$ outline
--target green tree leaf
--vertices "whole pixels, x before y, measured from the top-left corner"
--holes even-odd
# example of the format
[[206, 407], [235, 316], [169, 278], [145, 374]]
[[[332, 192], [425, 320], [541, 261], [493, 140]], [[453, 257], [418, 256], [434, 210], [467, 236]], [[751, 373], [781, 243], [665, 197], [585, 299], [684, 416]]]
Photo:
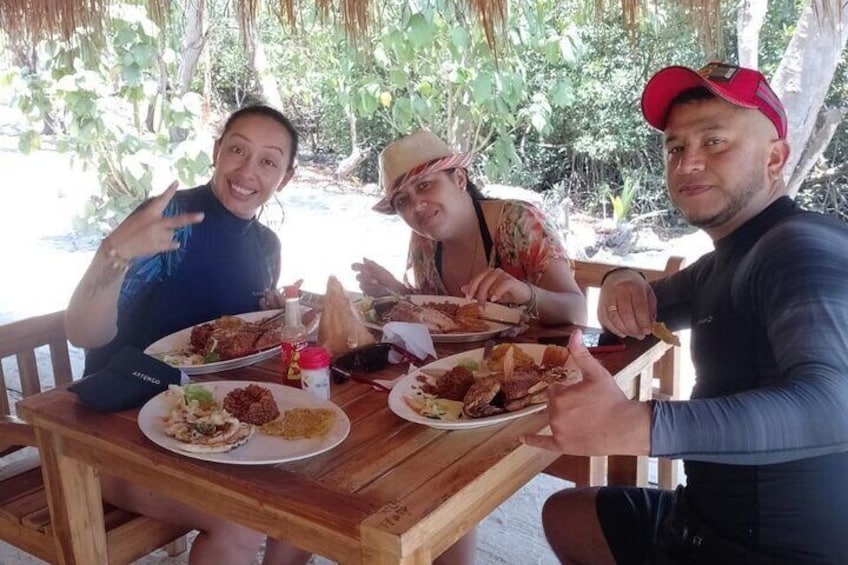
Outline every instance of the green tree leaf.
[[575, 97], [573, 85], [568, 77], [564, 77], [555, 84], [551, 93], [551, 102], [555, 107], [560, 108], [571, 106], [575, 102]]
[[412, 46], [417, 49], [424, 47], [431, 40], [432, 34], [432, 27], [427, 21], [425, 17], [422, 13], [416, 13], [411, 16], [407, 24], [407, 28], [408, 38]]

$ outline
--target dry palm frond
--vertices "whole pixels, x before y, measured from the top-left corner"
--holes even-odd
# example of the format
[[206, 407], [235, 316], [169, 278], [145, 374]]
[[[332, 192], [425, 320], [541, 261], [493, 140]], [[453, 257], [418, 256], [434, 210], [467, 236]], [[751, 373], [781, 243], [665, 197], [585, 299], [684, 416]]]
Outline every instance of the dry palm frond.
[[496, 46], [496, 31], [502, 31], [506, 22], [507, 10], [507, 0], [465, 0], [466, 5], [470, 11], [476, 13], [480, 23], [483, 28], [489, 46], [494, 49]]
[[[68, 39], [81, 30], [92, 32], [97, 36], [102, 35], [103, 23], [108, 16], [108, 7], [119, 0], [0, 0], [0, 23], [12, 42], [29, 43], [58, 34]], [[379, 0], [311, 0], [276, 0], [279, 14], [294, 28], [297, 9], [311, 4], [325, 21], [333, 14], [340, 14], [340, 22], [344, 27], [349, 38], [360, 39], [367, 34], [371, 17], [371, 10]], [[708, 52], [720, 53], [720, 0], [670, 0], [683, 10]], [[485, 33], [487, 41], [492, 48], [496, 47], [496, 37], [502, 34], [507, 16], [507, 0], [455, 0], [468, 12], [476, 16]], [[596, 13], [601, 14], [610, 9], [617, 9], [633, 34], [637, 30], [639, 11], [652, 9], [637, 0], [620, 0], [617, 4], [610, 0], [591, 0], [595, 6]], [[839, 25], [844, 8], [841, 0], [811, 0], [821, 22]], [[244, 34], [253, 33], [260, 0], [235, 0], [240, 26]], [[167, 16], [170, 0], [147, 0], [146, 4], [153, 20], [160, 24]]]
[[[107, 18], [109, 6], [115, 2], [108, 0], [0, 0], [0, 24], [12, 43], [31, 44], [38, 40], [58, 35], [68, 38], [81, 31], [93, 32], [95, 36], [100, 36]], [[148, 0], [146, 4], [150, 15], [154, 22], [160, 23], [164, 21], [170, 6], [170, 0]]]
[[53, 2], [33, 2], [26, 0], [1, 0], [0, 5], [0, 23], [12, 42], [26, 42], [32, 38], [48, 37], [57, 32], [68, 38], [79, 28], [92, 30], [99, 34], [106, 10], [106, 0], [57, 0]]
[[721, 58], [716, 56], [721, 52], [721, 0], [677, 0], [684, 11], [686, 18], [700, 39], [703, 46], [711, 58]]

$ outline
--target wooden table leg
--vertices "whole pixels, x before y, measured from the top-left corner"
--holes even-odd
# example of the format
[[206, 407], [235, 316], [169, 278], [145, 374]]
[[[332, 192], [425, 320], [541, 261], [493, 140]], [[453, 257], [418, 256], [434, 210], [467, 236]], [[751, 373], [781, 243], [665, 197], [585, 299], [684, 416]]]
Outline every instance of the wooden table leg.
[[35, 430], [40, 452], [45, 485], [57, 547], [59, 562], [63, 565], [95, 565], [108, 563], [106, 536], [99, 479], [94, 468], [63, 453], [62, 438], [36, 426]]
[[[378, 533], [374, 536], [363, 536], [362, 542], [363, 547], [361, 564], [366, 565], [430, 565], [433, 561], [432, 553], [429, 546], [423, 546], [412, 552], [404, 555], [399, 555], [397, 547], [391, 543], [385, 543], [387, 541], [386, 536]], [[362, 529], [365, 535], [366, 530]], [[381, 539], [383, 543], [379, 543]]]

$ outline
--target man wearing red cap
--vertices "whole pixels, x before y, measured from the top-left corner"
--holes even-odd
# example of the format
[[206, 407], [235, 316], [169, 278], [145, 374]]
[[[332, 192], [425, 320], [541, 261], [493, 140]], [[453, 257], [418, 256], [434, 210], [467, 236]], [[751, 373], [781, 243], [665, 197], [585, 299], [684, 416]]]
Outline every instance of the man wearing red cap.
[[674, 492], [622, 487], [562, 490], [547, 501], [542, 515], [547, 537], [561, 561], [572, 563], [848, 563], [848, 281], [848, 227], [834, 218], [801, 211], [788, 196], [782, 173], [789, 154], [784, 107], [759, 71], [714, 62], [697, 71], [678, 66], [662, 69], [648, 83], [641, 99], [645, 120], [664, 133], [667, 183], [671, 201], [690, 223], [703, 229], [714, 240], [715, 250], [677, 274], [649, 285], [638, 272], [625, 269], [608, 273], [599, 302], [599, 321], [616, 334], [644, 338], [656, 321], [692, 330], [692, 355], [697, 377], [691, 401], [628, 401], [607, 373], [572, 336], [571, 351], [585, 373], [582, 384], [549, 386], [549, 414], [553, 436], [528, 436], [525, 443], [577, 455], [646, 455], [684, 459], [688, 483]]

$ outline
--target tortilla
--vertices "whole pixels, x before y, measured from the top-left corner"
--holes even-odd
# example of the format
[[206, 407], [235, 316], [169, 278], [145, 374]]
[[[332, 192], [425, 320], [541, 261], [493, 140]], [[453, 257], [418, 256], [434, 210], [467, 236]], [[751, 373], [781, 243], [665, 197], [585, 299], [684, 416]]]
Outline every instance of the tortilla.
[[678, 337], [670, 331], [666, 325], [662, 322], [656, 321], [652, 327], [652, 334], [663, 342], [679, 347], [681, 344]]
[[197, 385], [176, 386], [172, 385], [168, 393], [172, 404], [170, 412], [163, 419], [163, 432], [178, 442], [177, 448], [183, 451], [198, 453], [217, 453], [229, 451], [243, 444], [252, 436], [254, 429], [251, 424], [241, 422], [218, 404], [207, 389]]
[[211, 438], [201, 443], [189, 443], [181, 441], [175, 446], [182, 451], [196, 453], [220, 453], [230, 451], [244, 444], [250, 439], [254, 432], [254, 427], [248, 424], [241, 424], [237, 432], [225, 439], [221, 438], [215, 439]]
[[352, 349], [373, 343], [375, 340], [373, 336], [364, 325], [359, 312], [354, 306], [341, 284], [335, 276], [329, 276], [327, 283], [323, 309], [319, 322], [317, 343], [328, 351], [331, 357], [335, 357]]

